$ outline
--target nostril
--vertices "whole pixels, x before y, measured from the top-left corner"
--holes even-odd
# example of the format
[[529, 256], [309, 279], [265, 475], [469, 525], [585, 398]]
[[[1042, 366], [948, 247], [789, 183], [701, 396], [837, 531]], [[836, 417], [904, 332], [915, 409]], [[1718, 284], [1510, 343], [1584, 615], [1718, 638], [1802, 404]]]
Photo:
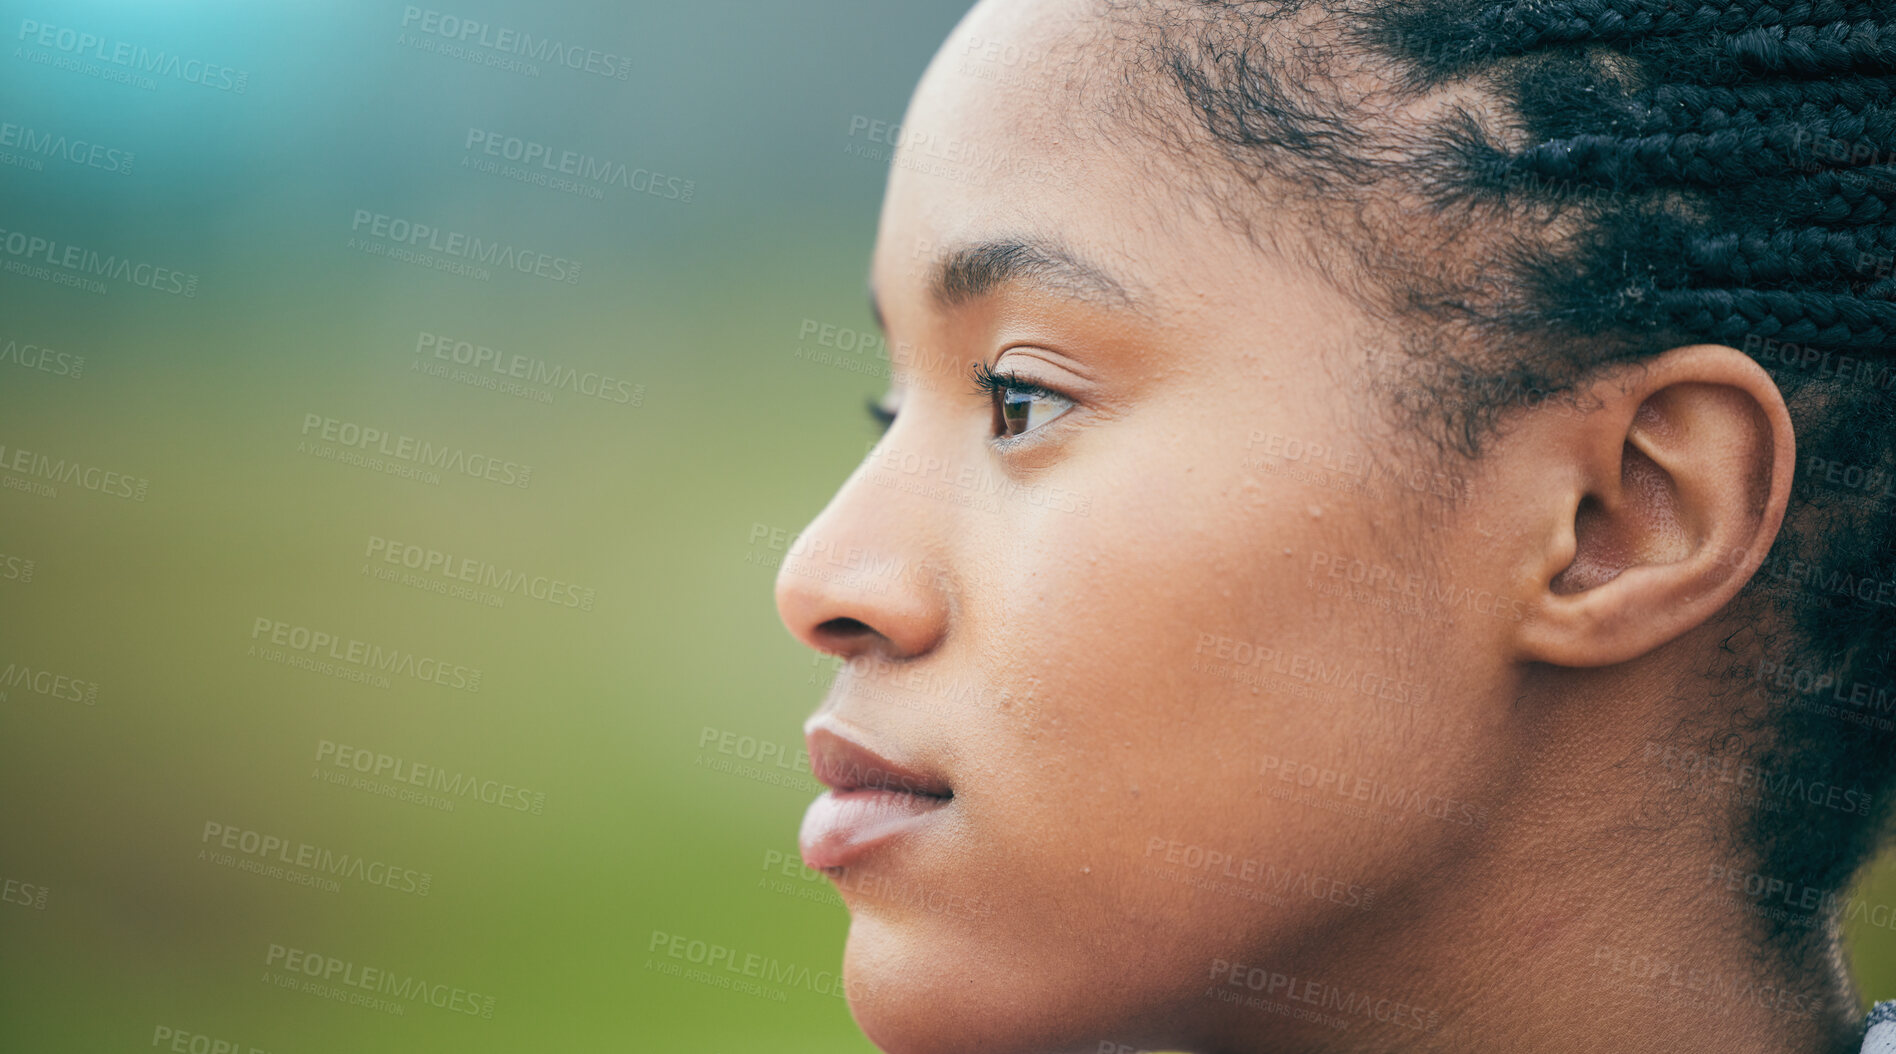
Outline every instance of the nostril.
[[868, 648], [873, 648], [880, 634], [866, 622], [850, 617], [834, 617], [819, 624], [814, 628], [812, 643], [820, 650], [847, 658], [852, 657]]
[[840, 617], [827, 620], [816, 627], [817, 633], [825, 637], [842, 638], [853, 638], [873, 632], [868, 625], [856, 619], [847, 617]]

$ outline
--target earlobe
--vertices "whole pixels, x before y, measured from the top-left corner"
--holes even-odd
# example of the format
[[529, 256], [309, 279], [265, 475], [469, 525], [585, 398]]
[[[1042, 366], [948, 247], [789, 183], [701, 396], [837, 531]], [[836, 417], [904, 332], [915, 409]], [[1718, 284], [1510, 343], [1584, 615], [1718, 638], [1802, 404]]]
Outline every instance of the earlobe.
[[1524, 572], [1530, 616], [1520, 627], [1516, 642], [1521, 659], [1567, 666], [1604, 666], [1636, 659], [1710, 619], [1744, 587], [1777, 536], [1788, 500], [1796, 456], [1788, 410], [1776, 385], [1757, 363], [1731, 347], [1700, 345], [1680, 348], [1594, 384], [1592, 409], [1583, 416], [1532, 422], [1528, 457], [1542, 461], [1528, 473], [1558, 483], [1526, 498], [1541, 541], [1528, 555]]

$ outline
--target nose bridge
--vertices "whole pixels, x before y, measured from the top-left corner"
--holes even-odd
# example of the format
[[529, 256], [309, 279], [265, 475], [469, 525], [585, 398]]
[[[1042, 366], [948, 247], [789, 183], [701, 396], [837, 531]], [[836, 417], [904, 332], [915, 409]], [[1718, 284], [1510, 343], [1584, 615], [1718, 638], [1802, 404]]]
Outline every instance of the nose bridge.
[[813, 648], [848, 658], [880, 652], [891, 658], [912, 658], [937, 647], [948, 631], [949, 602], [942, 587], [943, 540], [951, 536], [953, 511], [925, 494], [904, 488], [877, 468], [874, 451], [852, 473], [822, 511], [789, 543], [775, 585], [779, 615], [792, 633]]

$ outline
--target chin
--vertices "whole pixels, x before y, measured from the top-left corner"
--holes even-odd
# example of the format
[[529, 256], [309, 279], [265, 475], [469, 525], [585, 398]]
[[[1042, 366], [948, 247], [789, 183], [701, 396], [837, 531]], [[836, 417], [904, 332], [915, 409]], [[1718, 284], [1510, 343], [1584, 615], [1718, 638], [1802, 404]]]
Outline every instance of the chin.
[[1103, 1023], [1124, 1013], [1126, 992], [1095, 992], [1102, 1005], [1088, 1006], [1083, 992], [1061, 991], [1061, 986], [1081, 984], [1082, 968], [1035, 967], [1022, 956], [997, 950], [990, 939], [976, 942], [945, 927], [932, 927], [909, 920], [897, 925], [871, 915], [854, 915], [845, 951], [843, 972], [851, 1011], [862, 1032], [886, 1054], [1096, 1054], [1111, 1026]]
[[966, 938], [940, 932], [911, 918], [895, 925], [870, 911], [853, 916], [844, 957], [844, 974], [851, 1012], [865, 1035], [885, 1054], [998, 1054], [1027, 1049], [1020, 1046], [1019, 1017], [1028, 1007], [996, 1002], [999, 993], [1030, 988], [992, 970], [970, 971], [970, 966], [988, 959], [983, 950], [968, 946]]

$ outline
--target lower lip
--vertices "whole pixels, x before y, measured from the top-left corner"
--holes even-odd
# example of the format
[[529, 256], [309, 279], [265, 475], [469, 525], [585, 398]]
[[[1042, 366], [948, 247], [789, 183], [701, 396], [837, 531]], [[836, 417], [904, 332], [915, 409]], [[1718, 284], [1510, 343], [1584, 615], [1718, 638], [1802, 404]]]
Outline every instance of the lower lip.
[[936, 816], [953, 799], [912, 794], [899, 791], [867, 788], [825, 792], [810, 805], [802, 824], [799, 841], [804, 864], [818, 870], [845, 866], [877, 845], [920, 828]]

